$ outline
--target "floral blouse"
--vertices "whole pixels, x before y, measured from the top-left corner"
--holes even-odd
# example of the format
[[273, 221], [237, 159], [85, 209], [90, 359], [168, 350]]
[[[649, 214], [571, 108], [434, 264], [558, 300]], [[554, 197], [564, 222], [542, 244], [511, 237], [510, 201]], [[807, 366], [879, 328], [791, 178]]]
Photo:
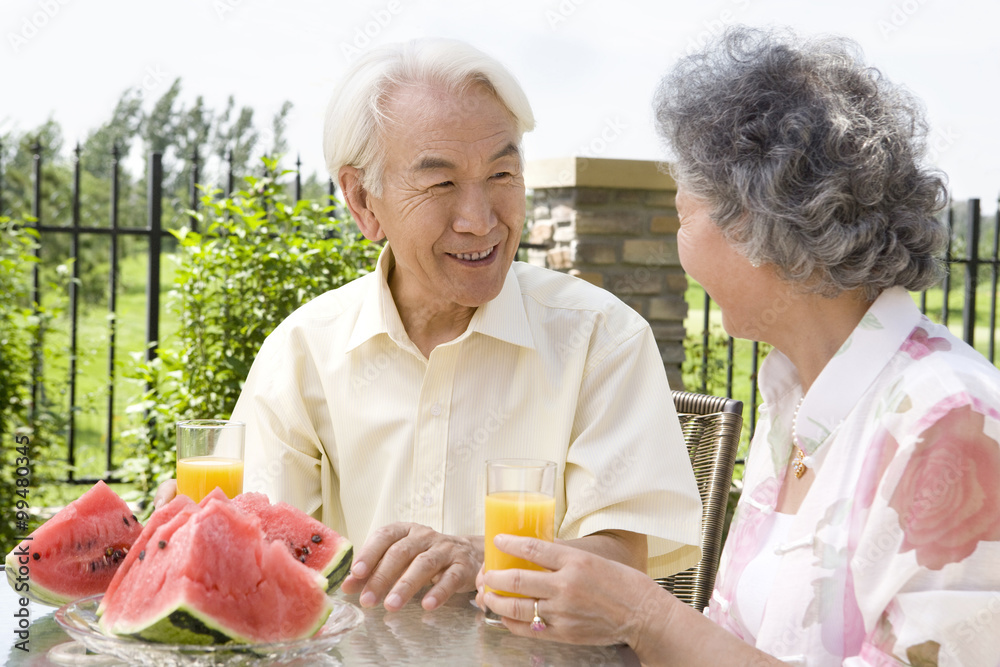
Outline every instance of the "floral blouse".
[[735, 596], [738, 581], [760, 537], [768, 531], [792, 451], [791, 422], [803, 391], [789, 359], [775, 349], [762, 364], [760, 380], [764, 403], [744, 477], [744, 488], [721, 560], [715, 591], [705, 614], [730, 631], [788, 664], [809, 665], [1000, 666], [1000, 371], [942, 326], [927, 321], [904, 290], [896, 287], [882, 294], [819, 376], [799, 407], [795, 431], [816, 476], [780, 549], [781, 566], [767, 600], [758, 636], [749, 636]]

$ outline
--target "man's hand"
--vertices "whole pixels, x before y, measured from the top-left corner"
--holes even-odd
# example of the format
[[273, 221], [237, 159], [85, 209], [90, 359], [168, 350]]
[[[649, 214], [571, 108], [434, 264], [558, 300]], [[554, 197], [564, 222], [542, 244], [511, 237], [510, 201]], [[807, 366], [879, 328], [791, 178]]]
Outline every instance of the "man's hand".
[[170, 502], [177, 494], [177, 484], [175, 479], [169, 479], [160, 484], [154, 496], [153, 505], [154, 511]]
[[350, 573], [341, 586], [346, 594], [361, 593], [359, 601], [363, 607], [373, 607], [384, 597], [384, 607], [390, 611], [399, 610], [415, 593], [428, 584], [434, 585], [422, 598], [422, 608], [432, 610], [443, 604], [455, 593], [475, 590], [476, 576], [483, 563], [484, 542], [482, 537], [444, 535], [422, 525], [410, 523], [393, 523], [375, 531], [355, 557]]

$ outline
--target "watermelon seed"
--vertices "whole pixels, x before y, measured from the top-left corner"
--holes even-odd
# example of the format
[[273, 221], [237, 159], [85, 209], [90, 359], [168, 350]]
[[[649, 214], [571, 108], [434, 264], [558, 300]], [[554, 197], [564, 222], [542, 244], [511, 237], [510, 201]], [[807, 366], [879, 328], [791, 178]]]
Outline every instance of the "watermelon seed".
[[33, 559], [35, 560], [39, 560], [41, 557], [42, 556], [38, 553], [36, 552], [32, 554]]
[[160, 540], [158, 543], [158, 545], [160, 549], [164, 549], [167, 545], [166, 541]]
[[79, 541], [76, 546], [77, 551], [78, 550], [82, 550], [82, 545]]
[[128, 522], [128, 518], [125, 516], [122, 517], [124, 523], [127, 528], [129, 524]]
[[322, 539], [321, 535], [317, 534], [316, 534], [312, 536], [312, 542], [317, 543], [321, 543]]
[[300, 556], [299, 558], [300, 562], [305, 563], [306, 561], [306, 557], [304, 556]]
[[96, 562], [91, 562], [90, 564], [90, 568], [92, 572], [96, 570]]
[[139, 523], [138, 520], [134, 514], [131, 515], [134, 522], [138, 524]]
[[139, 557], [138, 557], [141, 562], [144, 558], [145, 554], [145, 550], [141, 550], [143, 551], [140, 551]]
[[114, 551], [112, 547], [107, 547], [105, 551], [105, 556], [110, 558], [113, 555]]
[[310, 551], [307, 545], [302, 548], [302, 553], [306, 555], [310, 554]]

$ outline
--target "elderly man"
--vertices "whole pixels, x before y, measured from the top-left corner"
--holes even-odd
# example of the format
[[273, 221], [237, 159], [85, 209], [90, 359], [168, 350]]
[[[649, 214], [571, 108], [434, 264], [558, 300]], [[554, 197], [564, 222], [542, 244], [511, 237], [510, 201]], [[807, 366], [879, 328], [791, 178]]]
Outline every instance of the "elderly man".
[[422, 606], [431, 610], [459, 591], [472, 591], [483, 560], [484, 461], [495, 458], [543, 458], [558, 462], [556, 538], [660, 577], [688, 566], [697, 560], [700, 531], [700, 503], [658, 350], [647, 322], [612, 295], [574, 277], [514, 262], [526, 214], [521, 138], [535, 124], [528, 101], [512, 75], [496, 61], [462, 42], [422, 40], [372, 51], [354, 65], [332, 99], [326, 121], [326, 160], [362, 233], [371, 241], [387, 240], [373, 273], [317, 298], [296, 311], [268, 337], [254, 363], [233, 416], [247, 422], [246, 488], [294, 504], [361, 545], [343, 590], [360, 594], [360, 604], [397, 610], [426, 585]]

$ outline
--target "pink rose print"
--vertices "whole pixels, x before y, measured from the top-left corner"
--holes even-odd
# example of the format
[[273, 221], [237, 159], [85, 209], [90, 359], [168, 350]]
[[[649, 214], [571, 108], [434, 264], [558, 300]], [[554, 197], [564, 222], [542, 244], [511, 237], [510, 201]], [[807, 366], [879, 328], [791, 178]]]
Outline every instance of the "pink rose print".
[[904, 536], [900, 551], [916, 550], [917, 564], [938, 571], [949, 563], [958, 562], [972, 554], [980, 541], [1000, 541], [1000, 445], [983, 433], [984, 417], [967, 406], [949, 412], [923, 433], [888, 504], [897, 511]]
[[951, 344], [947, 339], [939, 337], [930, 338], [926, 330], [917, 326], [900, 348], [909, 355], [916, 361], [929, 355], [935, 351], [945, 351], [951, 349]]

